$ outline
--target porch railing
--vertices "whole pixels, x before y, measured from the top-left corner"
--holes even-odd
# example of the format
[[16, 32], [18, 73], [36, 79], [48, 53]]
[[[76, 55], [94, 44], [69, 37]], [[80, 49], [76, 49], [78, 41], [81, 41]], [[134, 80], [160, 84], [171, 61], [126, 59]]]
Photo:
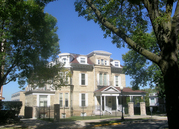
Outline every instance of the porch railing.
[[107, 106], [106, 107], [106, 111], [112, 113], [112, 108]]

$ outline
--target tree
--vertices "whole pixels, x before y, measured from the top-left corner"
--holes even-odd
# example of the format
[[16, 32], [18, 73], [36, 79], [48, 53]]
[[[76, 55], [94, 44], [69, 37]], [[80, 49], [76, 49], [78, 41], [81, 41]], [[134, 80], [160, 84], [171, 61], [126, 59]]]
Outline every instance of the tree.
[[[179, 128], [177, 121], [179, 114], [179, 86], [178, 88], [179, 82], [178, 55], [178, 47], [179, 49], [178, 40], [178, 34], [177, 32], [179, 28], [178, 24], [179, 18], [179, 5], [178, 0], [123, 0], [77, 0], [75, 3], [76, 11], [78, 11], [79, 15], [84, 17], [88, 20], [93, 20], [100, 25], [101, 29], [105, 32], [104, 37], [109, 36], [113, 38], [112, 42], [116, 44], [119, 48], [125, 44], [132, 49], [142, 55], [149, 60], [156, 64], [162, 73], [166, 95], [166, 105], [167, 113], [169, 128]], [[153, 30], [156, 38], [157, 53], [149, 50], [145, 48], [145, 43], [146, 45], [148, 39], [143, 38], [147, 32], [152, 29]], [[139, 37], [140, 41], [134, 41], [132, 38], [134, 35]], [[172, 17], [172, 11], [174, 11], [174, 16]], [[173, 6], [176, 5], [176, 8]]]
[[[59, 52], [59, 45], [58, 41], [59, 41], [58, 37], [56, 33], [57, 29], [56, 24], [57, 20], [52, 16], [48, 14], [43, 12], [45, 4], [41, 2], [30, 0], [25, 1], [23, 0], [0, 0], [0, 51], [0, 86], [5, 85], [12, 81], [16, 81], [17, 78], [20, 86], [24, 86], [25, 82], [30, 79], [32, 79], [32, 75], [40, 76], [40, 72], [50, 70], [50, 68], [46, 67], [49, 58], [54, 60]], [[44, 80], [50, 78], [50, 76], [44, 76], [40, 78]]]

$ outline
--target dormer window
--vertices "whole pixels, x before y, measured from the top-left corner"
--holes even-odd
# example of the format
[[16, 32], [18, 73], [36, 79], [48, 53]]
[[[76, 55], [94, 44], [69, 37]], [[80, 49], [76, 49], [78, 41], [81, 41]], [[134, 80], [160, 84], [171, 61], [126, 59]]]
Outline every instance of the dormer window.
[[119, 63], [117, 62], [115, 62], [115, 66], [118, 67], [119, 67]]
[[107, 65], [107, 61], [105, 59], [105, 65]]
[[64, 58], [62, 60], [63, 64], [66, 64], [66, 60], [68, 59]]
[[101, 65], [104, 65], [104, 61], [105, 60], [101, 59]]
[[85, 58], [80, 57], [82, 58], [80, 58], [80, 63], [86, 64], [84, 63], [86, 63]]
[[98, 64], [100, 64], [100, 60], [98, 58]]

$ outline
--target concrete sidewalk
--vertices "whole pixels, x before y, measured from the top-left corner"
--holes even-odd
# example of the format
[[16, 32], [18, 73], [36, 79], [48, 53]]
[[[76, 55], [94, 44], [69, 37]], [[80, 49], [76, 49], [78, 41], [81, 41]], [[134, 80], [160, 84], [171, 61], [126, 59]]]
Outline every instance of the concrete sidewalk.
[[[22, 123], [18, 125], [8, 125], [4, 126], [5, 128], [8, 127], [27, 127], [31, 129], [60, 129], [58, 128], [65, 129], [69, 129], [73, 128], [78, 129], [90, 128], [93, 126], [89, 124], [91, 123], [95, 123], [108, 121], [121, 120], [121, 117], [117, 118], [113, 118], [103, 119], [84, 120], [62, 122], [50, 122], [37, 119], [21, 119]], [[167, 117], [155, 116], [157, 115], [150, 117], [152, 116], [146, 115], [147, 116], [134, 115], [136, 116], [124, 117], [127, 120], [123, 122], [117, 123], [120, 124], [126, 124], [130, 122], [132, 121], [126, 121], [128, 120], [133, 119], [145, 119], [143, 120], [139, 120], [133, 121], [131, 122], [145, 122], [147, 120], [158, 120], [167, 121]], [[99, 127], [97, 124], [96, 127]], [[108, 126], [107, 124], [104, 126]], [[0, 129], [2, 127], [1, 125]], [[100, 125], [101, 127], [101, 124]]]

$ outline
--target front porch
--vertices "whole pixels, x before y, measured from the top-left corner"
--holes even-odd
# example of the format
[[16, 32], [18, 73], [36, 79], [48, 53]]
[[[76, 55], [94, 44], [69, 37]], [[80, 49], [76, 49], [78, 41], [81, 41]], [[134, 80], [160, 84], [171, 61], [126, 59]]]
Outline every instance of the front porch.
[[[128, 97], [130, 98], [130, 102], [134, 102], [133, 101], [135, 97], [139, 97], [139, 96], [143, 98], [143, 100], [145, 100], [144, 97], [146, 93], [143, 91], [138, 90], [134, 91], [132, 89], [128, 88], [124, 88], [122, 92], [121, 91], [119, 87], [110, 86], [106, 86], [94, 92], [95, 94], [95, 107], [96, 115], [98, 115], [100, 111], [100, 114], [104, 114], [108, 113], [112, 114], [114, 112], [122, 112], [122, 104], [123, 106], [123, 113], [125, 113], [125, 107], [128, 106], [129, 106], [126, 100], [127, 96]], [[133, 103], [132, 110], [134, 110], [134, 103]], [[131, 111], [131, 108], [130, 109]], [[130, 116], [130, 113], [129, 114]]]

